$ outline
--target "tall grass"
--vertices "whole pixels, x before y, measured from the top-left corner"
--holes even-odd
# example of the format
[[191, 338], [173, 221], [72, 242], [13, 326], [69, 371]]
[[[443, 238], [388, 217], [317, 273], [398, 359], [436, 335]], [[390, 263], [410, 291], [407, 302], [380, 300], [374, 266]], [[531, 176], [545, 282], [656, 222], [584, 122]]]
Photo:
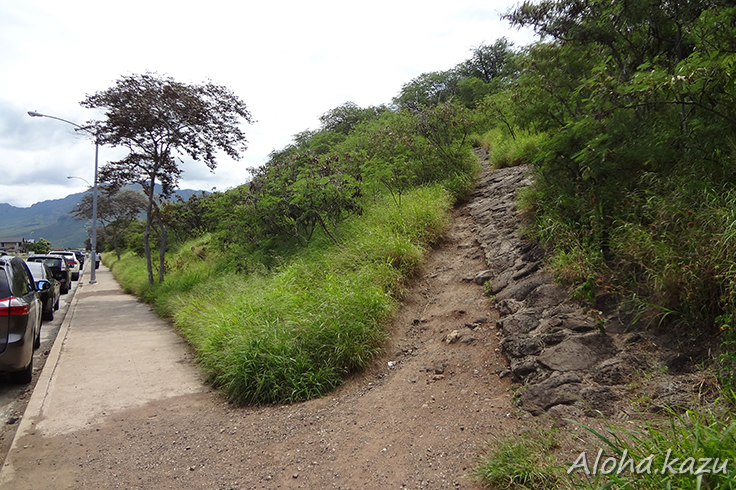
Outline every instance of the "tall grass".
[[511, 167], [523, 164], [530, 163], [538, 152], [541, 144], [548, 137], [544, 133], [519, 130], [512, 137], [509, 132], [499, 127], [495, 127], [480, 136], [480, 144], [488, 150], [489, 154], [489, 161], [494, 169]]
[[481, 483], [487, 488], [498, 489], [529, 490], [537, 490], [557, 488], [558, 484], [564, 479], [559, 466], [554, 463], [552, 452], [558, 445], [554, 432], [536, 428], [511, 436], [503, 436], [495, 439], [485, 454], [479, 458], [479, 462], [472, 475], [475, 480]]
[[[702, 413], [688, 411], [683, 414], [670, 412], [668, 421], [661, 423], [649, 423], [639, 431], [612, 425], [601, 431], [585, 426], [602, 443], [600, 459], [595, 453], [591, 455], [587, 473], [581, 468], [570, 466], [567, 471], [571, 477], [571, 488], [596, 489], [635, 488], [645, 490], [736, 489], [736, 424], [730, 414], [719, 414], [709, 411]], [[596, 459], [601, 466], [594, 467]]]
[[553, 430], [537, 429], [494, 440], [479, 461], [473, 475], [487, 488], [550, 490], [566, 489], [595, 490], [630, 489], [649, 490], [736, 489], [736, 423], [730, 413], [705, 410], [701, 413], [690, 411], [681, 414], [670, 411], [666, 418], [641, 424], [637, 429], [612, 423], [606, 424], [602, 429], [580, 425], [592, 438], [592, 443], [584, 440], [581, 434], [564, 443], [568, 452], [577, 455], [574, 460], [553, 462], [555, 451], [562, 448], [563, 443], [558, 444]]
[[[529, 231], [531, 236], [549, 248], [549, 262], [559, 280], [574, 284], [581, 298], [592, 299], [599, 290], [596, 283], [603, 283], [622, 298], [636, 319], [647, 326], [666, 328], [673, 344], [695, 346], [720, 340], [721, 383], [730, 394], [736, 387], [736, 190], [727, 155], [719, 164], [692, 159], [668, 165], [659, 161], [659, 171], [654, 171], [653, 164], [636, 168], [637, 156], [632, 149], [625, 156], [608, 153], [597, 173], [576, 161], [545, 163], [536, 164], [533, 186], [522, 194], [524, 210], [534, 212], [535, 220]], [[547, 150], [548, 155], [558, 155], [559, 145]]]
[[[442, 234], [448, 222], [452, 201], [450, 194], [438, 185], [409, 191], [399, 207], [391, 200], [377, 200], [367, 206], [364, 216], [343, 224], [342, 241], [337, 246], [319, 238], [308, 248], [295, 252], [275, 270], [240, 274], [221, 264], [232, 264], [232, 257], [226, 258], [206, 248], [208, 243], [185, 244], [179, 252], [166, 258], [170, 265], [165, 282], [149, 288], [138, 270], [146, 271], [142, 259], [127, 255], [112, 269], [120, 282], [154, 304], [161, 313], [170, 316], [183, 335], [196, 349], [199, 363], [213, 385], [223, 390], [229, 399], [239, 403], [259, 404], [300, 401], [322, 395], [340, 384], [346, 375], [364, 368], [380, 351], [386, 336], [385, 325], [397, 306], [405, 282], [421, 265], [428, 247]], [[207, 249], [204, 260], [192, 255], [191, 249]]]

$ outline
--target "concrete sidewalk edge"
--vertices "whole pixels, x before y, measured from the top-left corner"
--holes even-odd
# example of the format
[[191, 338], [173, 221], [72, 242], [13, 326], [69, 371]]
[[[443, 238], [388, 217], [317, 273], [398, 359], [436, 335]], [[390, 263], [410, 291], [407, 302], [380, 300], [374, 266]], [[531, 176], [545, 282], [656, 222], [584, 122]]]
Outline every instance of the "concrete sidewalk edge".
[[68, 335], [69, 329], [79, 298], [76, 293], [80, 288], [84, 288], [85, 284], [79, 282], [77, 286], [73, 291], [74, 296], [62, 322], [61, 326], [31, 395], [29, 402], [20, 421], [2, 468], [0, 468], [0, 488], [3, 483], [8, 481], [7, 477], [12, 475], [12, 458], [18, 447], [19, 439], [25, 435], [32, 432], [35, 424], [41, 415], [50, 383], [59, 361], [64, 344]]

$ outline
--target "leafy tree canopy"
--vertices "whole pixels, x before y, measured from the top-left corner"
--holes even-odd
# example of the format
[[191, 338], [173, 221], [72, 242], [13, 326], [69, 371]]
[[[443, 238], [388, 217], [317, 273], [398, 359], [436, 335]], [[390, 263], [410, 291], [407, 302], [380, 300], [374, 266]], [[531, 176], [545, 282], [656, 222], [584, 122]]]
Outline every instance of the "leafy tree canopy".
[[45, 254], [49, 253], [52, 247], [50, 242], [42, 237], [32, 243], [28, 242], [24, 242], [20, 248], [25, 252], [32, 252], [38, 254]]
[[717, 3], [712, 0], [642, 0], [634, 2], [623, 2], [600, 0], [545, 0], [538, 2], [525, 1], [514, 11], [505, 16], [516, 27], [531, 27], [544, 38], [550, 37], [557, 41], [581, 44], [596, 44], [606, 48], [618, 66], [619, 71], [626, 79], [644, 62], [662, 61], [663, 57], [675, 63], [692, 53], [693, 44], [686, 34], [703, 12]]
[[331, 110], [323, 114], [320, 118], [323, 131], [335, 131], [347, 135], [358, 123], [370, 120], [375, 119], [389, 109], [384, 105], [362, 108], [353, 102], [346, 102], [346, 103]]
[[464, 77], [471, 78], [476, 78], [487, 83], [514, 75], [515, 70], [512, 60], [514, 53], [512, 48], [513, 44], [504, 37], [496, 41], [492, 44], [481, 44], [473, 49], [471, 57], [466, 61], [461, 63], [455, 68], [458, 73]]
[[462, 77], [454, 70], [430, 72], [420, 75], [409, 82], [403, 85], [399, 95], [393, 99], [393, 103], [400, 108], [405, 108], [414, 110], [424, 107], [429, 107], [450, 101], [458, 94], [457, 86], [459, 81]]
[[122, 77], [109, 89], [86, 97], [81, 106], [93, 109], [103, 109], [106, 120], [88, 123], [98, 136], [100, 143], [127, 147], [131, 153], [125, 160], [108, 163], [103, 169], [103, 179], [112, 183], [138, 183], [147, 188], [156, 180], [163, 186], [163, 194], [168, 195], [174, 190], [181, 172], [174, 158], [185, 156], [204, 163], [211, 169], [216, 168], [216, 153], [219, 149], [236, 160], [247, 147], [247, 141], [241, 127], [242, 122], [254, 122], [245, 104], [227, 88], [209, 82], [200, 85], [180, 83], [171, 78], [152, 73]]
[[[154, 193], [156, 183], [161, 184], [163, 197], [171, 196], [177, 185], [182, 171], [176, 161], [186, 156], [196, 161], [203, 161], [211, 170], [216, 167], [216, 153], [221, 150], [236, 160], [247, 147], [247, 142], [240, 124], [254, 122], [245, 104], [227, 88], [210, 82], [202, 84], [185, 84], [151, 72], [121, 77], [112, 88], [86, 97], [81, 103], [82, 107], [104, 110], [105, 119], [88, 123], [100, 143], [127, 147], [131, 152], [123, 160], [108, 163], [101, 168], [101, 180], [117, 187], [136, 182], [143, 187], [148, 197], [147, 217], [144, 235], [144, 248], [148, 264], [149, 284], [153, 283], [149, 238], [155, 213], [158, 209]], [[157, 219], [160, 264], [158, 281], [163, 282], [166, 241], [166, 228], [159, 215]]]

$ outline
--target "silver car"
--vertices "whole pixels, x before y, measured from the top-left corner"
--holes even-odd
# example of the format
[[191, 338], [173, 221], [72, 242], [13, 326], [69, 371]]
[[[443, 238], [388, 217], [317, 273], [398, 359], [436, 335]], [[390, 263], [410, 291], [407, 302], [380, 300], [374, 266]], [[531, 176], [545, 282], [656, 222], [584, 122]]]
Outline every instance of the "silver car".
[[18, 257], [1, 256], [0, 261], [0, 372], [10, 373], [11, 381], [18, 383], [28, 383], [32, 380], [33, 368], [33, 355], [34, 349], [40, 346], [40, 341], [42, 306], [37, 288], [43, 284], [36, 285], [26, 263]]

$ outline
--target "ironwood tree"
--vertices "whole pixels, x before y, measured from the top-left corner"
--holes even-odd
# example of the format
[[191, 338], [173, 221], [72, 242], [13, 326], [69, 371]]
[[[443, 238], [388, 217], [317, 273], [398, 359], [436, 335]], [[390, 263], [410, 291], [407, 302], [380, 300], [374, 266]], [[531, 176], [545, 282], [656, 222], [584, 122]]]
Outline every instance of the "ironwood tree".
[[180, 165], [184, 157], [203, 162], [212, 170], [216, 168], [218, 151], [238, 160], [247, 147], [247, 141], [241, 125], [254, 122], [246, 105], [228, 88], [209, 82], [198, 84], [186, 84], [156, 73], [148, 72], [121, 77], [111, 88], [86, 97], [81, 103], [83, 107], [103, 110], [105, 119], [87, 123], [101, 144], [126, 147], [130, 153], [121, 160], [103, 165], [100, 170], [100, 181], [118, 188], [130, 184], [140, 184], [148, 199], [146, 210], [146, 223], [143, 237], [149, 284], [154, 283], [150, 236], [153, 230], [158, 234], [159, 265], [159, 283], [164, 281], [167, 233], [158, 202], [171, 196], [175, 190], [182, 173]]

